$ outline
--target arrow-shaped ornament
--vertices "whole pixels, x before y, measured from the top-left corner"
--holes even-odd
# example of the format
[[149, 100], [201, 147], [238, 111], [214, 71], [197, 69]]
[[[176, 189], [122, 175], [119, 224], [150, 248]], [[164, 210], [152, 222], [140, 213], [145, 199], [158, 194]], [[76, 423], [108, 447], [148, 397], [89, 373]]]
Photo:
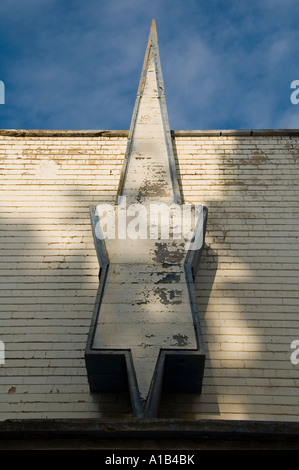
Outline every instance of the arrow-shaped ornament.
[[91, 219], [95, 244], [100, 266], [99, 285], [91, 327], [87, 342], [85, 356], [89, 383], [91, 392], [123, 391], [129, 388], [131, 399], [133, 415], [137, 417], [154, 417], [157, 413], [162, 390], [177, 392], [201, 392], [205, 358], [193, 283], [194, 275], [203, 246], [207, 214], [206, 208], [196, 208], [182, 204], [168, 119], [156, 28], [154, 20], [151, 28], [130, 128], [127, 147], [115, 205], [100, 205], [91, 208]]

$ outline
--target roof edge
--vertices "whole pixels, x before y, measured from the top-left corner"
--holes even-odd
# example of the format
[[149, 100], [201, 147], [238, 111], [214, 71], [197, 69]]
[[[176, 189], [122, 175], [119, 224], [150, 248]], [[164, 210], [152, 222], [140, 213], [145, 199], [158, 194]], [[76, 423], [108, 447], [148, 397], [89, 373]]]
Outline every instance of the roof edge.
[[33, 439], [37, 438], [46, 439], [53, 437], [76, 438], [80, 437], [114, 439], [119, 438], [141, 438], [156, 439], [165, 438], [169, 439], [188, 438], [234, 439], [241, 440], [255, 439], [262, 440], [281, 440], [285, 441], [298, 440], [299, 430], [299, 422], [232, 420], [210, 420], [154, 419], [135, 418], [131, 419], [105, 421], [98, 419], [30, 419], [8, 420], [0, 422], [0, 440], [15, 439]]
[[[74, 130], [30, 129], [0, 129], [0, 136], [23, 137], [92, 137], [106, 137], [111, 138], [124, 137], [128, 137], [129, 133], [129, 130]], [[225, 136], [250, 137], [263, 136], [261, 137], [270, 136], [299, 136], [299, 129], [230, 129], [216, 130], [210, 129], [212, 130], [171, 130], [172, 137], [190, 137]]]

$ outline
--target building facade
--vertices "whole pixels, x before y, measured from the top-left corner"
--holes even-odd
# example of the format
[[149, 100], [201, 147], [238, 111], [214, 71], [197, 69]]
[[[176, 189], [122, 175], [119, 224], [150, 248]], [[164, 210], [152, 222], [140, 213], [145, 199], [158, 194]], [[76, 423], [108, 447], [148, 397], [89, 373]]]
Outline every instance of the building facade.
[[[201, 393], [162, 392], [157, 418], [151, 423], [133, 419], [129, 391], [94, 393], [90, 390], [85, 360], [85, 350], [99, 283], [99, 265], [92, 236], [89, 205], [115, 201], [130, 135], [128, 131], [3, 130], [0, 134], [1, 213], [0, 220], [1, 361], [0, 368], [0, 436], [3, 440], [29, 433], [44, 435], [73, 430], [77, 436], [95, 423], [102, 427], [101, 438], [111, 435], [111, 428], [103, 423], [114, 423], [115, 436], [121, 438], [123, 433], [151, 438], [155, 432], [168, 438], [171, 428], [176, 437], [212, 435], [234, 436], [289, 436], [292, 441], [298, 435], [299, 403], [297, 388], [299, 384], [299, 321], [298, 267], [299, 207], [298, 201], [299, 161], [299, 130], [241, 130], [171, 131], [168, 150], [172, 155], [182, 202], [206, 207], [209, 214], [204, 247], [194, 282], [196, 298], [206, 357]], [[141, 124], [150, 121], [146, 114], [160, 99], [153, 77], [152, 84], [145, 86], [144, 115], [137, 119], [141, 137], [165, 128], [166, 111], [155, 112], [153, 130]], [[160, 70], [151, 58], [146, 72], [159, 81]]]
[[[299, 339], [298, 318], [298, 197], [299, 149], [298, 134], [293, 131], [177, 131], [172, 133], [178, 171], [185, 201], [206, 205], [209, 210], [206, 245], [195, 281], [198, 302], [207, 355], [202, 395], [198, 396], [165, 396], [161, 403], [160, 416], [169, 418], [274, 420], [297, 421], [299, 416], [297, 388], [299, 373], [293, 341]], [[101, 395], [93, 396], [89, 393], [84, 362], [84, 350], [96, 293], [98, 266], [90, 229], [89, 204], [94, 202], [114, 200], [126, 145], [127, 132], [111, 131], [96, 132], [48, 131], [1, 131], [1, 340], [5, 345], [5, 364], [1, 364], [1, 419], [131, 416], [129, 402], [122, 396]]]

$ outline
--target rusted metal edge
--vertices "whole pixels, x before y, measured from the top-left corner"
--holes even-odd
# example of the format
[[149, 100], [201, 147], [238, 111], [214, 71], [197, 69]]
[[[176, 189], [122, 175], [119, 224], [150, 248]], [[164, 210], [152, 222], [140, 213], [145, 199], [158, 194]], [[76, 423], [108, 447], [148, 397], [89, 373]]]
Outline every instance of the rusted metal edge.
[[[0, 129], [0, 136], [23, 137], [92, 137], [108, 137], [112, 138], [123, 137], [127, 138], [129, 135], [129, 130], [67, 130], [37, 129]], [[246, 137], [265, 136], [295, 136], [299, 136], [299, 129], [227, 129], [219, 130], [170, 130], [172, 137], [195, 137], [218, 136], [242, 136]]]
[[299, 435], [299, 423], [295, 422], [231, 420], [183, 420], [161, 419], [149, 419], [136, 418], [122, 421], [106, 421], [95, 419], [41, 419], [7, 420], [0, 422], [0, 440], [14, 439], [19, 440], [62, 438], [68, 439], [77, 438], [126, 439], [183, 439], [216, 439], [274, 441], [298, 441]]

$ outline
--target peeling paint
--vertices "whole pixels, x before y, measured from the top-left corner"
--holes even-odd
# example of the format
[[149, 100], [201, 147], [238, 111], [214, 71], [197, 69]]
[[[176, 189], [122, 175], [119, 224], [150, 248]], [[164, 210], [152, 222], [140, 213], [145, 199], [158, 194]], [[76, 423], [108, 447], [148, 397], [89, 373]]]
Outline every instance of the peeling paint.
[[182, 291], [180, 290], [169, 290], [165, 288], [156, 288], [154, 292], [155, 294], [159, 296], [161, 303], [166, 304], [164, 305], [171, 304], [178, 304], [182, 303]]
[[187, 335], [177, 334], [178, 335], [174, 335], [173, 338], [175, 340], [175, 344], [174, 342], [173, 346], [183, 347], [188, 345], [189, 343], [189, 339]]
[[[155, 282], [155, 284], [172, 283], [172, 282], [176, 283], [180, 282], [181, 278], [180, 274], [176, 273], [168, 273], [159, 280]], [[160, 274], [159, 272], [158, 274]]]
[[263, 152], [260, 150], [258, 151], [257, 151], [248, 159], [243, 159], [239, 162], [243, 165], [257, 165], [265, 163], [269, 161], [267, 155]]
[[161, 263], [163, 267], [170, 265], [181, 265], [181, 264], [186, 253], [184, 249], [184, 244], [177, 244], [174, 242], [170, 243], [162, 242], [155, 242], [156, 249], [154, 251], [154, 256], [153, 260], [158, 263]]
[[143, 184], [140, 187], [138, 193], [136, 197], [136, 200], [140, 203], [145, 199], [151, 197], [166, 196], [169, 192], [164, 188], [168, 188], [167, 182], [162, 181], [152, 182], [145, 180]]
[[291, 155], [294, 161], [295, 162], [299, 161], [299, 150], [298, 148], [294, 148], [294, 145], [289, 143], [288, 142], [285, 146], [288, 151]]

